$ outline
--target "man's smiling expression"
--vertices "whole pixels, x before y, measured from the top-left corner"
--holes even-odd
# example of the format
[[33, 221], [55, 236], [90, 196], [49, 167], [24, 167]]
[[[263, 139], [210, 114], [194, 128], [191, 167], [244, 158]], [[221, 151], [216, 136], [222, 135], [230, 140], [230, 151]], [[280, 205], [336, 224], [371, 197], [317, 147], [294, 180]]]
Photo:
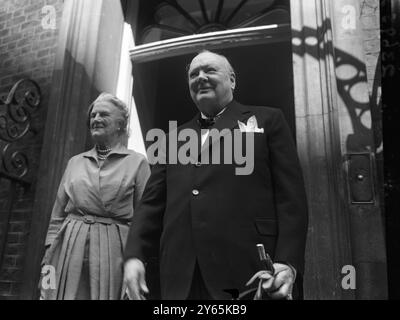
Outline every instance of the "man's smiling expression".
[[197, 55], [192, 61], [188, 73], [188, 80], [191, 97], [199, 109], [205, 114], [212, 115], [232, 100], [233, 96], [233, 90], [235, 87], [235, 75], [228, 62], [222, 57], [216, 54], [209, 52], [204, 52]]

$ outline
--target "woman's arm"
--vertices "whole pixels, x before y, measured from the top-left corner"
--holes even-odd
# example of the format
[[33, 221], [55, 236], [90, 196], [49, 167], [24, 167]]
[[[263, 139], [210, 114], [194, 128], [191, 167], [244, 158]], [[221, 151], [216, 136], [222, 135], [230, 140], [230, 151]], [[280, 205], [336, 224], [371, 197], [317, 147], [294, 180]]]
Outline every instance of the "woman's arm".
[[67, 204], [68, 200], [68, 196], [65, 190], [65, 183], [69, 175], [70, 169], [69, 171], [70, 163], [69, 161], [64, 173], [60, 183], [52, 211], [51, 217], [46, 238], [45, 245], [47, 248], [51, 245], [66, 217], [65, 212], [65, 208]]
[[143, 194], [147, 181], [150, 175], [150, 167], [145, 157], [142, 157], [140, 161], [135, 179], [134, 204], [133, 202], [133, 206], [135, 210], [137, 207]]

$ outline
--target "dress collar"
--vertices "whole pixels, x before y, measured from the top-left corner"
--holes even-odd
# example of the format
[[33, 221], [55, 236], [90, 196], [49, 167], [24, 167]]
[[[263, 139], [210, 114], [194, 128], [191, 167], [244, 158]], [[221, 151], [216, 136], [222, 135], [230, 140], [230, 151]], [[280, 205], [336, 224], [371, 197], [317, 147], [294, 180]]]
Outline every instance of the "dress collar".
[[[118, 143], [110, 152], [108, 156], [112, 154], [115, 154], [126, 155], [130, 154], [129, 150], [123, 145], [120, 143]], [[87, 158], [92, 158], [96, 159], [97, 157], [97, 152], [95, 147], [93, 147], [93, 148], [83, 153], [83, 156]]]

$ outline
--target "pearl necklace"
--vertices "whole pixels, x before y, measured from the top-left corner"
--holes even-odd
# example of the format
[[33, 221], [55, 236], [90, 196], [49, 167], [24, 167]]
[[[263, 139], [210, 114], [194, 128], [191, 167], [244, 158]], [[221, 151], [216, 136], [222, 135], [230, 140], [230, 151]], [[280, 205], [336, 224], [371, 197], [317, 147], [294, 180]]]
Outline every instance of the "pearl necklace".
[[110, 148], [106, 148], [102, 149], [101, 150], [99, 146], [96, 146], [97, 156], [99, 160], [105, 160], [108, 156], [112, 149]]

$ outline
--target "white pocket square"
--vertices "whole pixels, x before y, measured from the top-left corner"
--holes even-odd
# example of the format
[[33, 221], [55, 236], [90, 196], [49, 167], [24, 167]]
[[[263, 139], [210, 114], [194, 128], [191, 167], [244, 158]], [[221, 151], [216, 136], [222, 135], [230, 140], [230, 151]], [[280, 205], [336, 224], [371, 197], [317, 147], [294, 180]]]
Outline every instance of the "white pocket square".
[[238, 121], [238, 125], [241, 132], [245, 132], [250, 133], [248, 132], [259, 133], [264, 133], [264, 128], [258, 128], [258, 125], [257, 120], [255, 116], [251, 116], [247, 121], [247, 124], [244, 123], [240, 121]]

